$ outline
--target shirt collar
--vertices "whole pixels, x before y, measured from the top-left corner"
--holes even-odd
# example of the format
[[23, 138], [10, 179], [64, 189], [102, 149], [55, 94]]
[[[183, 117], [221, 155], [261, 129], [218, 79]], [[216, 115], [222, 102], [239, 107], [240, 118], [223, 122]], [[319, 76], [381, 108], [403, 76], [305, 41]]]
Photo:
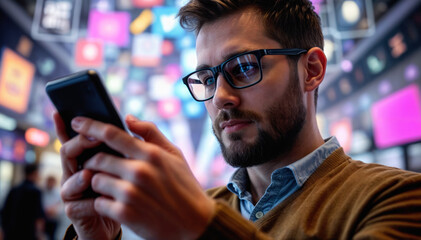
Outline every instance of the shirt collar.
[[[340, 147], [340, 145], [335, 136], [330, 138], [326, 139], [324, 144], [319, 147], [309, 154], [297, 161], [285, 167], [290, 169], [293, 173], [296, 181], [299, 186], [302, 186], [306, 181], [323, 162], [330, 154]], [[276, 173], [277, 169], [274, 173]]]

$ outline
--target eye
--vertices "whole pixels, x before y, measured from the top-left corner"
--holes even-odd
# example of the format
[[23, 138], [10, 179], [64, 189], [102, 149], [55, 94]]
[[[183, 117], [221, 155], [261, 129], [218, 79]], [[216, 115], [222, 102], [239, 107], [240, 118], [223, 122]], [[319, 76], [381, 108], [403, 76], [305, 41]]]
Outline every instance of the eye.
[[205, 79], [203, 80], [205, 81], [202, 81], [205, 86], [210, 86], [214, 84], [215, 82], [215, 78], [213, 77], [209, 77]]
[[246, 74], [251, 71], [252, 71], [258, 67], [256, 66], [254, 66], [249, 63], [245, 63], [247, 64], [239, 64], [236, 69], [233, 70], [234, 73], [239, 74]]
[[259, 67], [259, 63], [257, 57], [253, 54], [247, 54], [243, 55], [240, 55], [240, 56], [233, 59], [228, 62], [227, 63], [224, 70], [231, 76], [233, 81], [243, 81], [244, 78], [247, 79], [254, 76], [260, 72]]
[[247, 76], [251, 76], [260, 70], [257, 63], [253, 63], [247, 62], [248, 63], [244, 63], [236, 65], [234, 68], [232, 68], [230, 72], [233, 77], [237, 78], [241, 78]]

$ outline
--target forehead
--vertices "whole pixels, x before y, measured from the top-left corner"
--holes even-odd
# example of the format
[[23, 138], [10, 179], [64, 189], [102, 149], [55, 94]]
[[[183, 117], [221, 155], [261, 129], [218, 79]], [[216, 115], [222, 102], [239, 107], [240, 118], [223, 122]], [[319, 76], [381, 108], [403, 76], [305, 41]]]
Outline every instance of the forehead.
[[280, 46], [278, 42], [268, 37], [265, 31], [261, 14], [252, 9], [246, 9], [206, 24], [202, 28], [198, 34], [196, 44], [196, 48], [198, 64], [215, 65], [225, 60], [226, 56], [245, 51], [266, 48], [279, 48]]

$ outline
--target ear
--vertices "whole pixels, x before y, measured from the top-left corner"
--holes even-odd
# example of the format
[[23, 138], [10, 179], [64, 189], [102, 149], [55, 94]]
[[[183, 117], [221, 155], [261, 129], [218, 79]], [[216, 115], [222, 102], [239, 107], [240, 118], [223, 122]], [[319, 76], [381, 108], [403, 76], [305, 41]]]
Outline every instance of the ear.
[[304, 82], [306, 92], [307, 91], [312, 91], [318, 87], [321, 83], [323, 81], [326, 69], [326, 66], [327, 62], [326, 57], [324, 53], [320, 48], [316, 47], [314, 47], [309, 50], [305, 55], [304, 61], [307, 74], [307, 76]]

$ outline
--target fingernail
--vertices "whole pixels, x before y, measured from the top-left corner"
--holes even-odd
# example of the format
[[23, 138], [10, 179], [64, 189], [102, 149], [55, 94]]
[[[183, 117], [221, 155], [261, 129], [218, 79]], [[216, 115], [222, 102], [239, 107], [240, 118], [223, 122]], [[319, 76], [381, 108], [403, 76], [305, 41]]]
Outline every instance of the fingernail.
[[91, 142], [97, 141], [96, 138], [88, 136], [86, 136], [87, 140]]
[[126, 120], [129, 121], [136, 121], [136, 119], [133, 115], [129, 114], [126, 116]]
[[71, 121], [72, 127], [73, 129], [77, 129], [80, 128], [81, 124], [82, 124], [82, 120], [79, 118], [76, 118], [72, 119], [72, 123]]
[[81, 185], [85, 182], [85, 180], [83, 176], [82, 172], [77, 173], [79, 174], [77, 178], [78, 183]]

